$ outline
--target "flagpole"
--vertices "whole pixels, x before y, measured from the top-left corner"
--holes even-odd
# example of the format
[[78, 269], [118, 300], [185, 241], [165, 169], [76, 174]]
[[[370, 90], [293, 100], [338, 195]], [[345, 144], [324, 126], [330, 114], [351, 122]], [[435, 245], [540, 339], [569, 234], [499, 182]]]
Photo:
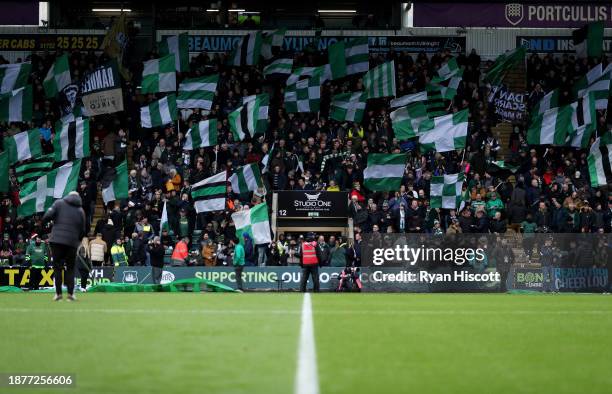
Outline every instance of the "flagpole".
[[464, 147], [463, 151], [461, 163], [461, 165], [463, 165], [466, 151], [466, 150]]

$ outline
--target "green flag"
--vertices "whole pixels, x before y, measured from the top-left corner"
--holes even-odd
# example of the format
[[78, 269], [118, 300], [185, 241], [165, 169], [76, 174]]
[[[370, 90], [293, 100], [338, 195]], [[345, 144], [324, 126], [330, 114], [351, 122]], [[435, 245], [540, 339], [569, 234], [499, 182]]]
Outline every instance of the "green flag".
[[188, 33], [180, 33], [182, 34], [165, 37], [159, 44], [160, 55], [163, 56], [173, 54], [175, 61], [175, 70], [179, 72], [185, 72], [189, 71], [189, 58], [188, 37]]
[[507, 72], [525, 59], [526, 49], [523, 45], [518, 47], [499, 56], [487, 72], [484, 78], [484, 82], [494, 85], [498, 85], [501, 83]]
[[54, 98], [63, 88], [71, 83], [71, 78], [69, 66], [68, 55], [64, 54], [56, 59], [54, 63], [49, 70], [43, 82], [45, 93], [48, 98]]
[[367, 166], [364, 172], [364, 186], [371, 191], [394, 191], [399, 190], [405, 170], [407, 156], [404, 154], [395, 154], [369, 153], [367, 159]]
[[598, 21], [589, 24], [579, 29], [572, 32], [573, 42], [577, 57], [587, 58], [588, 57], [594, 57], [598, 58], [602, 56], [603, 47], [604, 25], [604, 21]]

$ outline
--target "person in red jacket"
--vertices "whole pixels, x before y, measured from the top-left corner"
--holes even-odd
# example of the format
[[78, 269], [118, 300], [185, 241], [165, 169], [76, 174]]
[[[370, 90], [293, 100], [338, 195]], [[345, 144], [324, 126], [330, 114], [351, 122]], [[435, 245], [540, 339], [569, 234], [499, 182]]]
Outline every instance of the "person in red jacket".
[[189, 254], [188, 247], [189, 239], [188, 237], [184, 237], [177, 243], [173, 251], [171, 257], [173, 261], [173, 265], [180, 266], [185, 265], [185, 261]]
[[301, 258], [302, 274], [300, 288], [302, 292], [306, 292], [306, 287], [309, 275], [312, 275], [313, 285], [313, 290], [318, 293], [320, 288], [318, 266], [319, 268], [319, 263], [316, 251], [316, 244], [313, 233], [308, 233], [306, 240], [301, 246]]

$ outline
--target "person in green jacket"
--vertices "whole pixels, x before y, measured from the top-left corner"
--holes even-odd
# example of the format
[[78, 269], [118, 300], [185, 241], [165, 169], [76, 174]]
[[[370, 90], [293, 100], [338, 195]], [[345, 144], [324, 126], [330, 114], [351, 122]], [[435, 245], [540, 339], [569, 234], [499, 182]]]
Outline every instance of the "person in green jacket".
[[128, 258], [123, 245], [122, 238], [118, 238], [111, 248], [111, 252], [112, 260], [115, 266], [128, 266]]
[[529, 260], [533, 252], [533, 248], [535, 241], [535, 233], [537, 228], [537, 224], [533, 220], [532, 214], [527, 214], [526, 220], [522, 222], [520, 228], [523, 234], [523, 247]]
[[335, 245], [332, 246], [330, 252], [330, 266], [335, 267], [346, 267], [347, 263], [346, 254], [347, 249], [346, 247], [346, 243], [343, 243], [341, 237], [337, 237], [339, 238], [335, 241]]
[[42, 277], [41, 271], [46, 267], [49, 257], [49, 250], [46, 243], [43, 243], [41, 237], [37, 234], [33, 235], [34, 241], [27, 247], [25, 256], [26, 262], [30, 264], [30, 290], [36, 290], [39, 288]]
[[497, 193], [493, 192], [492, 194], [491, 192], [490, 198], [487, 202], [486, 205], [486, 209], [487, 213], [490, 218], [494, 217], [496, 212], [501, 212], [504, 208], [504, 204], [502, 200], [498, 198]]
[[245, 263], [245, 251], [243, 246], [236, 239], [232, 238], [230, 241], [230, 247], [233, 247], [234, 249], [232, 261], [234, 267], [236, 279], [237, 289], [241, 291], [243, 290], [242, 274]]

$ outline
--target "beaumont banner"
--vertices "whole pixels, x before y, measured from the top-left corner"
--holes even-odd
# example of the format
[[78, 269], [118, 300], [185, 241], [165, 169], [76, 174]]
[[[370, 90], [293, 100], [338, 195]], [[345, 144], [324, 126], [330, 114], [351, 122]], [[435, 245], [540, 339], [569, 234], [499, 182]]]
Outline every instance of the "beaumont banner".
[[414, 27], [500, 27], [533, 28], [579, 28], [589, 23], [597, 21], [604, 21], [606, 27], [612, 27], [612, 3], [594, 2], [588, 3], [549, 2], [545, 3], [531, 2], [513, 2], [504, 4], [503, 2], [478, 3], [460, 2], [435, 3], [431, 2], [414, 2]]
[[62, 50], [100, 50], [100, 46], [104, 39], [104, 34], [84, 34], [62, 33], [55, 33], [52, 31], [42, 34], [0, 34], [0, 51], [40, 51], [47, 50], [51, 51]]
[[[21, 267], [0, 267], [0, 286], [14, 286], [18, 287], [29, 288], [31, 284], [31, 271], [29, 268]], [[109, 283], [113, 281], [113, 275], [114, 271], [113, 267], [95, 267], [89, 272], [88, 286], [104, 283]], [[41, 269], [40, 279], [38, 285], [41, 287], [51, 287], [54, 285], [53, 276], [54, 270], [51, 268]], [[80, 285], [80, 277], [77, 269], [75, 272], [75, 276], [76, 280], [75, 285]]]
[[[369, 52], [387, 52], [391, 50], [397, 51], [422, 52], [434, 53], [447, 49], [454, 54], [466, 53], [466, 38], [457, 36], [393, 36], [368, 36]], [[188, 37], [189, 52], [230, 52], [241, 41], [242, 35], [206, 35], [190, 33]], [[286, 35], [283, 40], [281, 51], [294, 52], [302, 51], [313, 44], [315, 36], [292, 36]], [[357, 36], [321, 36], [318, 41], [318, 50], [326, 50], [330, 46], [340, 40], [351, 40]], [[169, 36], [162, 33], [161, 37], [165, 38]]]
[[525, 119], [526, 113], [526, 102], [527, 96], [525, 93], [509, 91], [506, 86], [492, 86], [488, 99], [489, 103], [493, 106], [494, 112], [502, 122], [519, 122]]
[[117, 112], [124, 110], [121, 81], [116, 60], [112, 60], [106, 64], [97, 68], [84, 77], [80, 90], [85, 116], [92, 116]]
[[[575, 54], [575, 49], [573, 43], [573, 38], [570, 36], [516, 36], [516, 47], [522, 46], [526, 48], [528, 53], [568, 53]], [[603, 44], [603, 51], [606, 53], [612, 53], [612, 38], [608, 37], [609, 38], [604, 37]]]

